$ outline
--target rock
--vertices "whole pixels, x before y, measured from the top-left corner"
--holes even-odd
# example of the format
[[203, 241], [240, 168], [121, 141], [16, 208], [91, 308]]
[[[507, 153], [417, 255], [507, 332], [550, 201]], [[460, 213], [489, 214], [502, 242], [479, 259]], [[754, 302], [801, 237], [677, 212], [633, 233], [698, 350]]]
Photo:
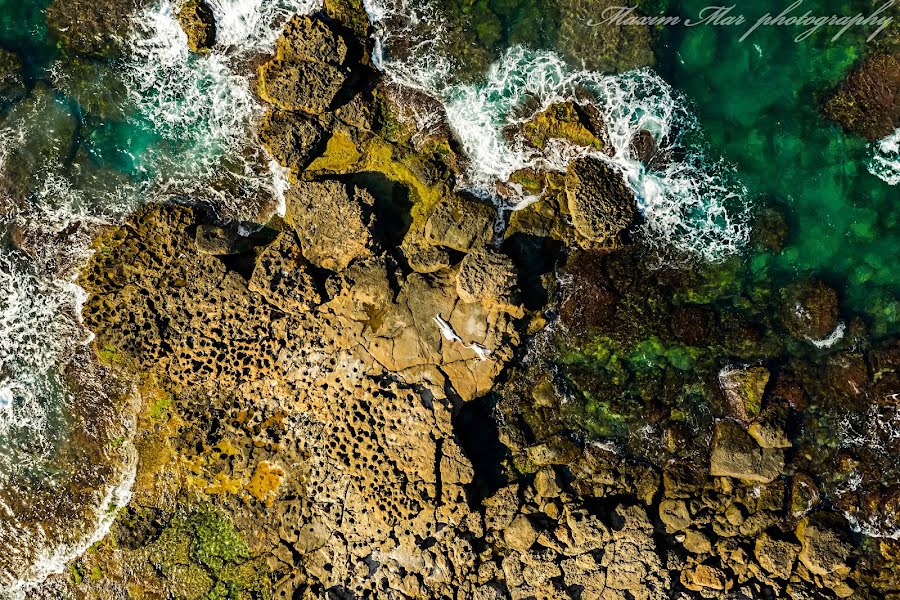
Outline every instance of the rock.
[[462, 301], [468, 303], [481, 302], [486, 308], [497, 308], [501, 310], [516, 312], [517, 304], [516, 296], [517, 276], [516, 269], [511, 259], [501, 252], [486, 248], [482, 248], [467, 255], [462, 261], [456, 278], [457, 290]]
[[259, 136], [262, 143], [276, 161], [283, 167], [302, 172], [322, 151], [324, 133], [322, 127], [315, 121], [297, 112], [277, 110], [270, 110], [265, 116], [259, 128]]
[[113, 58], [121, 55], [124, 49], [123, 40], [127, 37], [121, 34], [128, 31], [138, 10], [145, 5], [144, 0], [54, 0], [46, 9], [46, 20], [48, 27], [58, 33], [60, 42], [70, 50], [81, 55], [105, 58]]
[[245, 252], [250, 249], [252, 245], [250, 240], [239, 232], [237, 227], [202, 224], [197, 226], [195, 236], [195, 244], [198, 251], [208, 254], [221, 256], [239, 254]]
[[686, 588], [692, 591], [699, 592], [706, 590], [721, 590], [725, 589], [726, 578], [724, 573], [721, 569], [708, 565], [700, 564], [688, 567], [681, 572], [680, 581]]
[[621, 235], [636, 221], [638, 214], [636, 200], [633, 193], [627, 186], [621, 175], [598, 159], [592, 158], [583, 158], [574, 161], [569, 165], [566, 180], [566, 194], [573, 225], [579, 235], [579, 242], [584, 248], [614, 246], [621, 242]]
[[259, 67], [259, 95], [265, 101], [284, 110], [302, 111], [314, 115], [319, 115], [329, 110], [336, 96], [343, 86], [347, 75], [342, 69], [322, 63], [302, 62], [293, 62], [275, 59]]
[[644, 164], [646, 168], [653, 170], [660, 170], [665, 168], [671, 161], [671, 157], [669, 153], [665, 151], [661, 151], [655, 137], [651, 132], [642, 129], [633, 137], [629, 146], [630, 151], [633, 157]]
[[746, 422], [759, 414], [763, 397], [770, 375], [769, 371], [763, 367], [756, 367], [752, 368], [726, 368], [719, 372], [718, 378], [729, 408], [734, 417]]
[[829, 336], [838, 327], [839, 308], [838, 297], [836, 291], [819, 280], [811, 280], [794, 284], [785, 289], [782, 294], [783, 306], [781, 313], [782, 322], [789, 333], [799, 340], [820, 340]]
[[288, 314], [303, 314], [322, 303], [322, 299], [315, 282], [308, 270], [293, 232], [282, 232], [275, 241], [262, 251], [256, 262], [249, 284], [249, 288], [260, 295], [273, 306]]
[[348, 71], [342, 66], [347, 57], [347, 46], [343, 38], [322, 20], [297, 14], [287, 25], [277, 44], [275, 58], [259, 67], [259, 94], [262, 99], [282, 109], [301, 111], [315, 115], [321, 114], [330, 109], [335, 98], [347, 79]]
[[615, 10], [618, 5], [615, 0], [559, 0], [557, 5], [561, 21], [559, 31], [559, 47], [564, 55], [573, 63], [590, 70], [604, 72], [621, 72], [654, 64], [654, 55], [651, 46], [650, 27], [637, 25], [621, 25], [605, 22], [597, 17], [608, 10]]
[[829, 356], [825, 366], [825, 382], [828, 390], [834, 392], [844, 399], [854, 399], [863, 396], [871, 384], [868, 367], [862, 354], [846, 352]]
[[206, 53], [215, 45], [216, 35], [216, 25], [215, 16], [209, 3], [205, 0], [187, 0], [178, 12], [176, 16], [187, 37], [188, 46], [193, 53]]
[[803, 473], [796, 473], [791, 480], [789, 503], [789, 513], [793, 518], [797, 518], [807, 513], [818, 505], [820, 498], [818, 487], [814, 479], [807, 474]]
[[851, 73], [834, 96], [824, 105], [824, 111], [827, 116], [849, 131], [861, 135], [870, 141], [876, 141], [889, 135], [900, 126], [900, 52], [886, 54], [875, 54], [864, 59]]
[[712, 546], [707, 536], [695, 530], [687, 530], [684, 535], [685, 535], [684, 541], [682, 542], [685, 549], [691, 553], [703, 555], [711, 552]]
[[0, 94], [7, 96], [18, 95], [17, 91], [23, 91], [24, 81], [22, 77], [21, 69], [22, 65], [17, 55], [4, 49], [0, 48]]
[[666, 527], [667, 532], [672, 533], [686, 529], [691, 525], [692, 521], [686, 502], [682, 500], [667, 499], [660, 502], [659, 509], [659, 517]]
[[602, 139], [604, 128], [602, 118], [597, 108], [589, 104], [581, 105], [572, 101], [568, 101], [551, 105], [545, 110], [536, 114], [533, 118], [521, 126], [521, 132], [526, 141], [537, 149], [544, 150], [549, 142], [554, 139], [564, 140], [579, 146], [600, 149], [604, 146]]
[[442, 248], [426, 244], [423, 240], [406, 238], [401, 248], [411, 269], [416, 272], [425, 274], [438, 272], [451, 266], [451, 259], [449, 253]]
[[762, 448], [789, 448], [793, 445], [785, 432], [787, 420], [787, 407], [781, 404], [773, 403], [768, 406], [756, 420], [749, 425], [747, 431]]
[[333, 271], [341, 271], [357, 258], [370, 255], [373, 242], [370, 230], [374, 220], [372, 213], [374, 199], [367, 191], [336, 181], [298, 182], [286, 193], [287, 214], [299, 239], [304, 257], [316, 266]]
[[504, 540], [509, 547], [519, 552], [527, 552], [537, 540], [539, 533], [526, 515], [518, 514], [504, 530]]
[[782, 450], [762, 448], [735, 422], [725, 419], [716, 423], [711, 444], [710, 475], [717, 477], [723, 476], [732, 477], [751, 483], [769, 483], [780, 474], [784, 466], [784, 458]]
[[304, 15], [295, 15], [285, 26], [282, 34], [279, 38], [276, 47], [276, 57], [288, 61], [313, 62], [322, 62], [338, 66], [343, 65], [346, 60], [348, 51], [347, 44], [343, 37], [338, 33], [326, 22], [320, 19]]
[[424, 238], [429, 244], [464, 252], [487, 245], [493, 236], [497, 213], [494, 207], [480, 202], [463, 198], [458, 195], [440, 202], [431, 213], [424, 226]]
[[756, 559], [760, 566], [773, 576], [782, 579], [788, 579], [791, 574], [800, 549], [799, 545], [784, 541], [773, 539], [764, 533], [756, 539], [754, 551]]
[[851, 553], [850, 546], [842, 540], [840, 535], [833, 527], [830, 519], [821, 512], [804, 518], [798, 523], [795, 533], [801, 544], [799, 559], [808, 570], [815, 575], [826, 576], [847, 569], [845, 562]]
[[770, 208], [763, 210], [755, 216], [751, 234], [751, 242], [758, 249], [774, 253], [780, 253], [783, 249], [790, 233], [789, 225], [784, 214], [778, 210]]

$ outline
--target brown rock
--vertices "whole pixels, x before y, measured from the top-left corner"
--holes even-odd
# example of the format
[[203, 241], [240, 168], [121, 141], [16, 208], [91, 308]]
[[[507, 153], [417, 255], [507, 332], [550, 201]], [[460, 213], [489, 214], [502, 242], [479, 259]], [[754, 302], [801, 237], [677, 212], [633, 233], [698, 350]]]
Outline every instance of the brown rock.
[[801, 543], [802, 548], [799, 554], [799, 559], [810, 572], [816, 575], [825, 576], [847, 569], [845, 562], [850, 555], [851, 548], [841, 537], [830, 523], [828, 518], [820, 518], [821, 513], [806, 517], [797, 524], [796, 534]]
[[890, 54], [875, 54], [865, 59], [853, 70], [834, 97], [829, 100], [824, 108], [825, 114], [848, 130], [861, 135], [871, 141], [880, 139], [890, 134], [900, 126], [900, 52]]
[[298, 182], [286, 193], [287, 214], [299, 239], [304, 257], [316, 266], [333, 271], [341, 271], [355, 259], [370, 254], [373, 242], [369, 227], [374, 219], [371, 212], [375, 200], [367, 191], [336, 181]]
[[638, 214], [635, 196], [624, 181], [622, 175], [595, 158], [583, 158], [572, 162], [568, 168], [566, 180], [566, 195], [572, 222], [579, 237], [579, 242], [584, 248], [599, 247], [613, 247], [620, 243], [622, 234], [636, 221]]
[[799, 545], [774, 539], [763, 533], [755, 542], [755, 556], [760, 565], [775, 578], [788, 579], [791, 574], [800, 549]]
[[788, 448], [793, 445], [785, 432], [787, 420], [787, 409], [784, 405], [777, 403], [772, 403], [762, 413], [748, 428], [748, 432], [762, 448]]
[[489, 308], [495, 307], [501, 310], [516, 312], [516, 299], [517, 273], [512, 260], [504, 254], [488, 248], [483, 248], [466, 255], [461, 264], [456, 279], [457, 289], [460, 299], [467, 303], [480, 302]]
[[275, 59], [259, 67], [259, 94], [263, 100], [284, 110], [302, 111], [316, 116], [329, 110], [336, 96], [343, 86], [347, 76], [343, 69], [322, 63], [304, 62], [295, 62]]
[[742, 421], [746, 421], [757, 416], [760, 411], [763, 397], [770, 375], [768, 370], [762, 367], [752, 368], [730, 368], [720, 371], [718, 378], [729, 408], [734, 416]]
[[786, 288], [783, 293], [782, 323], [791, 335], [800, 340], [821, 340], [830, 335], [838, 325], [839, 307], [837, 293], [831, 288], [821, 281], [804, 281]]
[[270, 110], [265, 116], [259, 128], [259, 136], [262, 143], [276, 161], [283, 167], [299, 171], [305, 169], [322, 150], [324, 133], [322, 127], [315, 121], [298, 112], [277, 110]]
[[215, 43], [216, 33], [216, 22], [212, 9], [206, 0], [187, 0], [176, 15], [187, 37], [188, 46], [194, 53], [201, 53], [208, 52]]
[[484, 246], [492, 240], [497, 215], [495, 207], [477, 201], [465, 199], [459, 196], [454, 196], [439, 203], [434, 209], [425, 224], [424, 237], [428, 244], [465, 252]]
[[688, 567], [681, 572], [680, 581], [686, 588], [692, 591], [700, 592], [704, 590], [721, 590], [725, 589], [726, 578], [724, 573], [721, 569], [708, 565], [700, 564]]
[[539, 533], [526, 515], [518, 514], [504, 530], [504, 540], [509, 547], [519, 552], [526, 552], [537, 540]]
[[692, 521], [686, 502], [682, 500], [665, 499], [659, 504], [659, 512], [660, 520], [665, 524], [667, 532], [671, 533], [683, 530], [687, 528], [691, 525]]
[[710, 475], [732, 477], [751, 483], [769, 483], [780, 474], [784, 466], [783, 452], [779, 449], [761, 448], [752, 437], [748, 434], [736, 423], [730, 420], [722, 420], [716, 423], [711, 444]]

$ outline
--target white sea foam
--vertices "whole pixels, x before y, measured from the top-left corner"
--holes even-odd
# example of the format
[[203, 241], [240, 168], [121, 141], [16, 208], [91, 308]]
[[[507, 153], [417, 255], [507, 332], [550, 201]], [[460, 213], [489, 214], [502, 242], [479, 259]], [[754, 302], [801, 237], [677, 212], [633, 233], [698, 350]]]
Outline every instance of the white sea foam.
[[[699, 124], [688, 108], [687, 102], [653, 71], [645, 69], [614, 76], [570, 68], [556, 52], [510, 48], [491, 66], [482, 82], [468, 85], [447, 84], [454, 69], [454, 58], [441, 54], [439, 10], [434, 4], [418, 3], [413, 8], [404, 0], [364, 0], [376, 30], [377, 65], [398, 82], [418, 88], [443, 101], [450, 125], [472, 162], [468, 185], [476, 192], [512, 209], [524, 208], [532, 199], [519, 197], [510, 204], [495, 195], [496, 183], [506, 181], [513, 172], [528, 166], [562, 171], [574, 159], [591, 153], [620, 170], [637, 197], [644, 220], [643, 229], [647, 242], [680, 255], [716, 261], [744, 248], [749, 236], [749, 206], [746, 189], [739, 183], [733, 169], [721, 159], [709, 157]], [[527, 107], [545, 108], [553, 103], [576, 98], [583, 102], [593, 102], [605, 117], [606, 134], [611, 147], [603, 153], [560, 141], [551, 144], [541, 153], [526, 145], [521, 138], [509, 139], [509, 128], [533, 116], [522, 112]], [[642, 129], [651, 132], [662, 154], [669, 152], [672, 160], [658, 170], [650, 171], [634, 157], [630, 142]], [[393, 55], [392, 42], [402, 39]]]
[[[136, 16], [129, 41], [132, 54], [120, 73], [137, 114], [136, 121], [152, 128], [153, 138], [150, 147], [133, 158], [139, 171], [136, 184], [108, 185], [103, 189], [75, 182], [52, 164], [31, 176], [38, 179], [29, 199], [0, 197], [0, 238], [14, 227], [36, 224], [58, 234], [75, 221], [115, 220], [144, 202], [172, 193], [199, 195], [212, 187], [214, 195], [202, 197], [233, 216], [245, 216], [243, 202], [264, 195], [277, 202], [286, 187], [286, 176], [259, 147], [254, 124], [264, 110], [252, 92], [249, 70], [255, 60], [270, 52], [284, 22], [295, 12], [308, 12], [320, 6], [320, 0], [212, 0], [218, 31], [217, 46], [205, 56], [188, 54], [185, 37], [174, 16], [174, 4], [163, 0]], [[51, 456], [65, 434], [58, 424], [65, 421], [65, 408], [73, 401], [59, 374], [89, 337], [79, 321], [84, 292], [73, 283], [72, 270], [59, 265], [76, 265], [87, 256], [86, 236], [76, 228], [60, 236], [47, 235], [42, 246], [33, 247], [33, 257], [0, 248], [0, 486], [6, 490], [17, 490], [16, 476]], [[38, 529], [17, 533], [11, 506], [1, 502], [0, 539], [22, 541], [26, 546], [17, 560], [32, 561], [18, 583], [1, 582], [0, 597], [15, 597], [33, 583], [62, 570], [65, 564], [107, 533], [115, 513], [111, 508], [127, 504], [134, 476], [134, 460], [105, 489], [96, 491], [97, 523], [72, 524], [82, 528], [64, 543], [48, 538]], [[0, 127], [0, 169], [13, 149], [29, 139], [31, 128], [44, 127], [40, 113], [23, 120], [22, 128]], [[28, 447], [18, 449], [24, 439]]]
[[900, 185], [900, 129], [897, 129], [893, 134], [874, 144], [873, 147], [874, 154], [868, 164], [869, 171], [891, 185]]

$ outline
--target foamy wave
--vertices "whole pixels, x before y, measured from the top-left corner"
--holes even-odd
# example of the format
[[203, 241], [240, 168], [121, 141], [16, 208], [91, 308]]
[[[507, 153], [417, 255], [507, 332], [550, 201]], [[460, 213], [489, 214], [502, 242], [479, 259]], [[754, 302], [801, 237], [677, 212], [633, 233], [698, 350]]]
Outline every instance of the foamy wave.
[[[441, 77], [432, 77], [422, 64], [382, 56], [380, 65], [390, 76], [424, 89], [444, 102], [449, 122], [471, 161], [469, 184], [474, 192], [503, 203], [494, 193], [497, 183], [505, 181], [517, 170], [530, 167], [563, 171], [573, 159], [592, 154], [619, 169], [635, 193], [644, 219], [643, 232], [648, 243], [681, 255], [716, 261], [741, 250], [750, 238], [748, 195], [730, 164], [708, 157], [701, 128], [683, 100], [660, 76], [648, 69], [612, 76], [570, 68], [559, 55], [549, 51], [533, 51], [514, 46], [490, 67], [482, 84], [449, 86], [441, 84], [446, 63], [435, 57]], [[538, 105], [540, 111], [552, 104], [577, 97], [580, 102], [593, 102], [605, 117], [606, 136], [611, 147], [601, 152], [555, 140], [542, 153], [527, 145], [521, 137], [510, 140], [506, 131], [533, 116], [522, 117], [523, 108]], [[642, 129], [654, 136], [660, 153], [673, 158], [659, 170], [650, 171], [635, 158], [630, 143]], [[379, 22], [380, 44], [391, 42], [390, 26], [398, 17], [379, 5], [371, 17]], [[509, 208], [517, 209], [527, 205], [528, 199]], [[420, 58], [420, 52], [411, 52], [409, 57]]]
[[873, 145], [875, 153], [868, 164], [869, 171], [882, 179], [890, 185], [900, 185], [900, 128], [889, 136]]

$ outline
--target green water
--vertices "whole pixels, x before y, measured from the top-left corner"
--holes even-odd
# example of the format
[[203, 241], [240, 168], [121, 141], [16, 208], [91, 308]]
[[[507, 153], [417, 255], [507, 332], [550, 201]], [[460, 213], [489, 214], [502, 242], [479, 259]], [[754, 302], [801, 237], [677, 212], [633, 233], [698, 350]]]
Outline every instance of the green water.
[[[674, 27], [663, 30], [657, 53], [660, 73], [689, 97], [714, 150], [735, 164], [758, 205], [774, 207], [784, 213], [791, 227], [787, 245], [780, 253], [757, 253], [749, 258], [750, 279], [758, 285], [768, 280], [775, 286], [806, 274], [823, 277], [842, 290], [844, 307], [868, 314], [875, 334], [895, 333], [898, 328], [898, 293], [900, 282], [900, 263], [897, 259], [900, 192], [867, 171], [865, 164], [871, 153], [864, 139], [846, 134], [819, 114], [817, 107], [867, 49], [865, 38], [872, 30], [853, 29], [836, 42], [829, 40], [836, 30], [826, 28], [799, 44], [793, 40], [802, 30], [790, 27], [760, 27], [743, 42], [738, 41], [748, 27]], [[816, 15], [853, 15], [860, 9], [847, 2], [818, 0], [802, 6]], [[787, 3], [760, 0], [739, 6], [751, 24], [768, 12], [777, 15]], [[667, 9], [669, 14], [696, 15], [708, 2], [687, 0]]]

